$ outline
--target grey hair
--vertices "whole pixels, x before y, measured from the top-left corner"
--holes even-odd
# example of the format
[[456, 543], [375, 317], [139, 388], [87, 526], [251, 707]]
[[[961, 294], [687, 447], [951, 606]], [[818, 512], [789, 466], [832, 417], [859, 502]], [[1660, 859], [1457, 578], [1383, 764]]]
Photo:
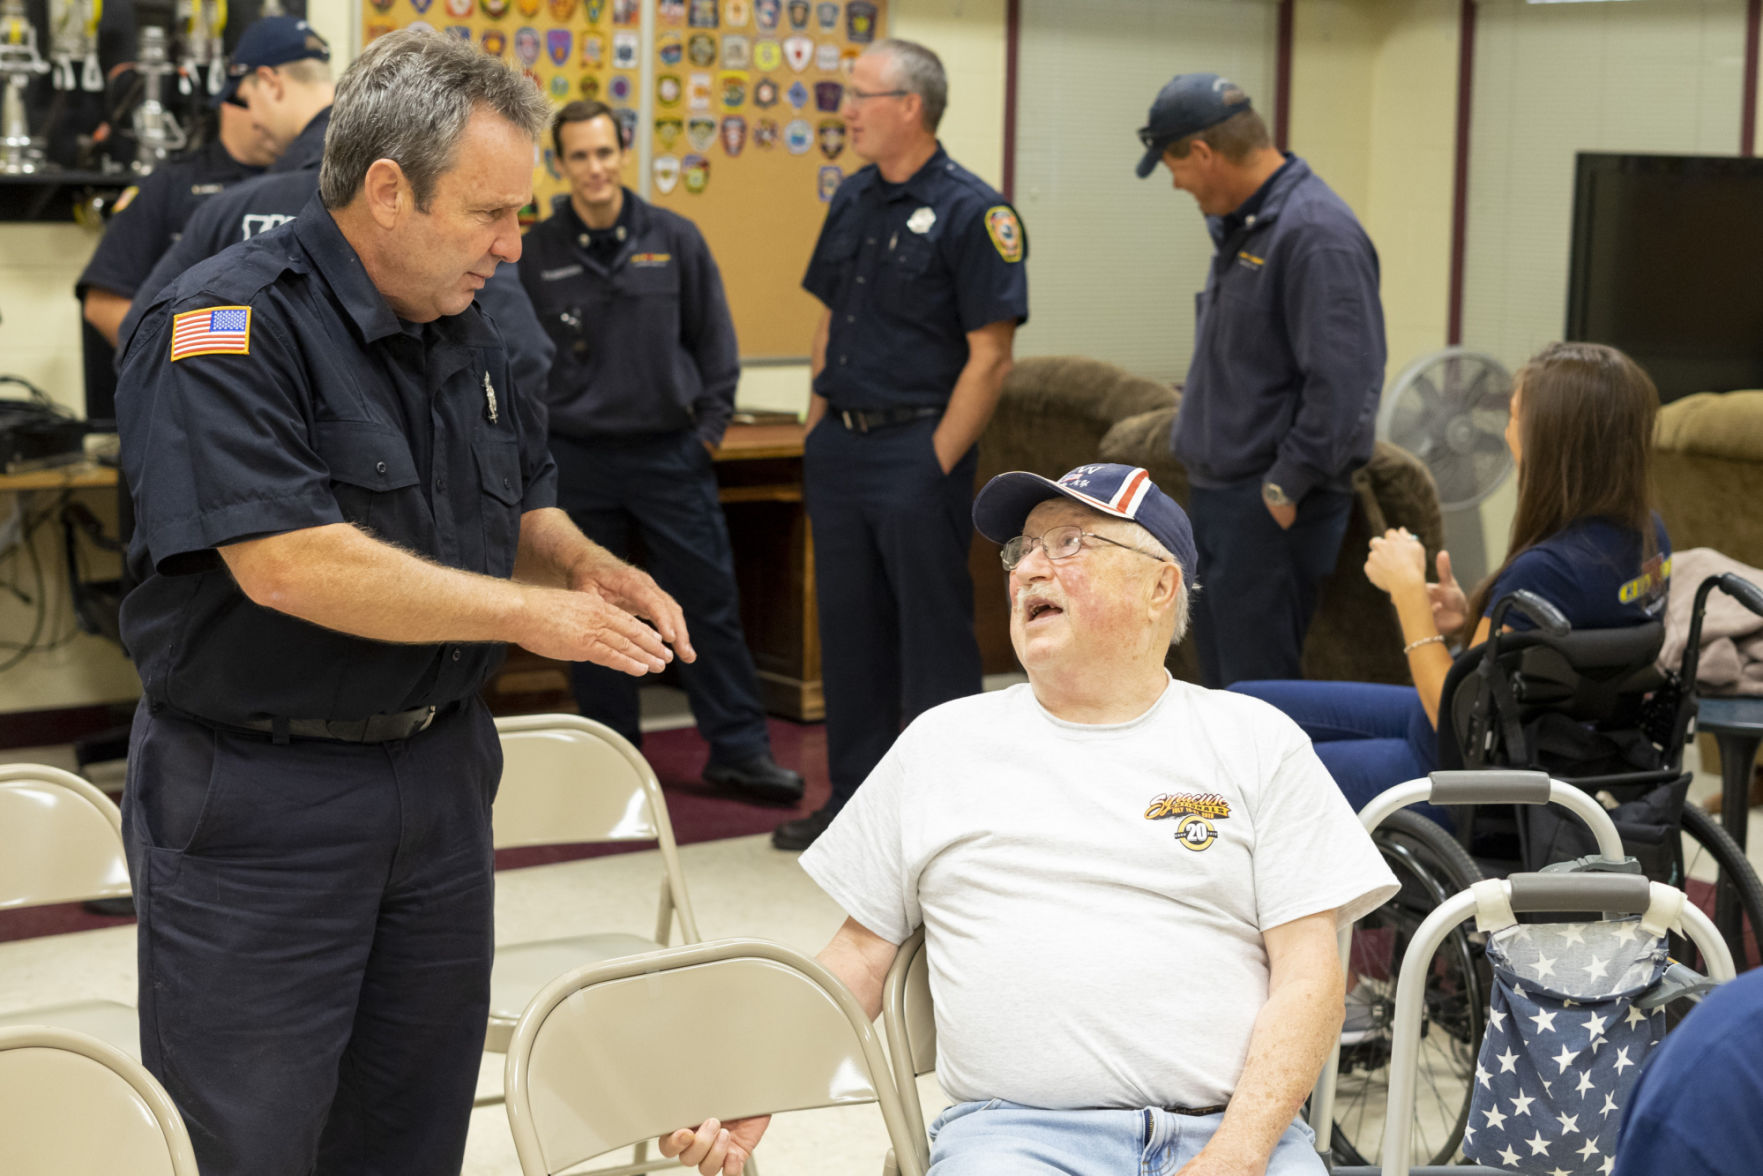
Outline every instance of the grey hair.
[[1169, 645], [1174, 648], [1185, 637], [1190, 625], [1190, 596], [1200, 590], [1197, 582], [1189, 582], [1187, 572], [1161, 542], [1146, 528], [1136, 521], [1120, 519], [1091, 509], [1099, 517], [1121, 525], [1133, 538], [1138, 549], [1160, 560], [1176, 565], [1183, 580], [1182, 589], [1177, 595], [1173, 607], [1174, 628]]
[[337, 88], [318, 184], [324, 207], [335, 210], [350, 203], [362, 187], [369, 168], [381, 158], [397, 163], [411, 184], [417, 209], [426, 212], [438, 178], [454, 166], [458, 144], [473, 113], [482, 106], [520, 129], [537, 143], [551, 116], [550, 105], [538, 88], [522, 75], [456, 37], [418, 26], [387, 34], [374, 40], [344, 73]]
[[921, 97], [923, 125], [932, 134], [936, 134], [947, 105], [947, 78], [942, 62], [936, 53], [920, 43], [896, 38], [885, 38], [865, 52], [886, 55], [896, 87]]

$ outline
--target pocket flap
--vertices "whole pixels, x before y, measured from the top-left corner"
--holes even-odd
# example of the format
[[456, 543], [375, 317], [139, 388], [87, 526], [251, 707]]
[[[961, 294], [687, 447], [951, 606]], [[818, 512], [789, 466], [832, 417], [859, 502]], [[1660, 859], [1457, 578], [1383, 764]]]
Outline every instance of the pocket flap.
[[387, 491], [415, 485], [418, 481], [417, 469], [405, 437], [393, 427], [373, 422], [319, 422], [316, 427], [316, 448], [335, 481], [375, 491]]
[[475, 438], [473, 443], [483, 491], [504, 504], [511, 506], [517, 505], [522, 501], [524, 488], [520, 474], [519, 447], [515, 439], [493, 439]]

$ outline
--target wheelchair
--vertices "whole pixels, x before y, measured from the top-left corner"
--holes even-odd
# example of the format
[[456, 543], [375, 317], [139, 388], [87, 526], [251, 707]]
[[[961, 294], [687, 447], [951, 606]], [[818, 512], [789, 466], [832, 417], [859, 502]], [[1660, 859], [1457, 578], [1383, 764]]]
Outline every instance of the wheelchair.
[[[1376, 1165], [1383, 1140], [1382, 1118], [1391, 1065], [1394, 982], [1422, 924], [1445, 900], [1485, 877], [1546, 868], [1639, 873], [1677, 887], [1713, 868], [1717, 926], [1741, 967], [1763, 921], [1763, 883], [1720, 824], [1683, 800], [1691, 778], [1681, 770], [1682, 749], [1693, 730], [1699, 635], [1707, 595], [1721, 589], [1763, 615], [1763, 591], [1730, 574], [1701, 585], [1683, 662], [1672, 674], [1654, 668], [1665, 632], [1658, 622], [1625, 629], [1572, 631], [1557, 609], [1527, 591], [1503, 598], [1494, 607], [1489, 641], [1464, 653], [1451, 668], [1440, 702], [1440, 770], [1522, 769], [1568, 784], [1613, 806], [1606, 820], [1563, 820], [1530, 796], [1522, 807], [1493, 789], [1473, 803], [1449, 803], [1456, 831], [1411, 812], [1391, 811], [1372, 836], [1402, 886], [1395, 898], [1358, 924], [1351, 941], [1349, 1005], [1325, 1154], [1335, 1165]], [[1456, 1158], [1467, 1119], [1476, 1053], [1485, 1024], [1490, 978], [1479, 935], [1469, 926], [1455, 926], [1430, 948], [1421, 1013], [1418, 1098], [1408, 1139], [1412, 1163], [1445, 1165]], [[1612, 823], [1625, 852], [1616, 861], [1608, 844], [1592, 855], [1599, 825]], [[1707, 972], [1707, 961], [1693, 942], [1673, 945], [1690, 967]], [[1506, 615], [1514, 609], [1537, 625], [1532, 631], [1503, 632]]]

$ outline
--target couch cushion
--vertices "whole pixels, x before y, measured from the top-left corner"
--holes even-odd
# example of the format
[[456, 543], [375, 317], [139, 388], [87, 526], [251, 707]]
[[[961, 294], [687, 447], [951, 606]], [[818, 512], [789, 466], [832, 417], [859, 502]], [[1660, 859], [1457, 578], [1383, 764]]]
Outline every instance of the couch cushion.
[[1654, 443], [1658, 450], [1746, 461], [1763, 460], [1763, 391], [1735, 391], [1723, 393], [1700, 393], [1682, 398], [1662, 407], [1657, 418]]

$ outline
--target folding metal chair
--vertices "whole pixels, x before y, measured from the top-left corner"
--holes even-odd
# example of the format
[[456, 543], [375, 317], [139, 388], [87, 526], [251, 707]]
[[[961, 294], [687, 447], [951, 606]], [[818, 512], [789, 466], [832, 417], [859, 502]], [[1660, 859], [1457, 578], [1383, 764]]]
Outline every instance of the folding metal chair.
[[[42, 764], [0, 765], [0, 910], [126, 896], [131, 893], [118, 807], [91, 783], [72, 773]], [[139, 1059], [139, 1021], [134, 1007], [116, 1002], [88, 1000], [0, 1013], [0, 1028], [16, 1025], [54, 1026], [93, 1036]]]
[[76, 1173], [116, 1172], [136, 1176], [199, 1176], [187, 1130], [169, 1096], [141, 1064], [110, 1045], [84, 1034], [45, 1026], [0, 1027], [0, 1171], [9, 1176], [69, 1176]]
[[[583, 968], [556, 979], [537, 995], [516, 1026], [505, 1066], [508, 1116], [524, 1176], [551, 1176], [596, 1157], [706, 1120], [877, 1102], [903, 1176], [924, 1176], [915, 1137], [923, 1132], [908, 1120], [875, 1030], [851, 993], [818, 962], [780, 945], [752, 939], [733, 939], [672, 948]], [[597, 1176], [620, 1175], [678, 1167], [676, 1160], [658, 1159], [595, 1172]]]

